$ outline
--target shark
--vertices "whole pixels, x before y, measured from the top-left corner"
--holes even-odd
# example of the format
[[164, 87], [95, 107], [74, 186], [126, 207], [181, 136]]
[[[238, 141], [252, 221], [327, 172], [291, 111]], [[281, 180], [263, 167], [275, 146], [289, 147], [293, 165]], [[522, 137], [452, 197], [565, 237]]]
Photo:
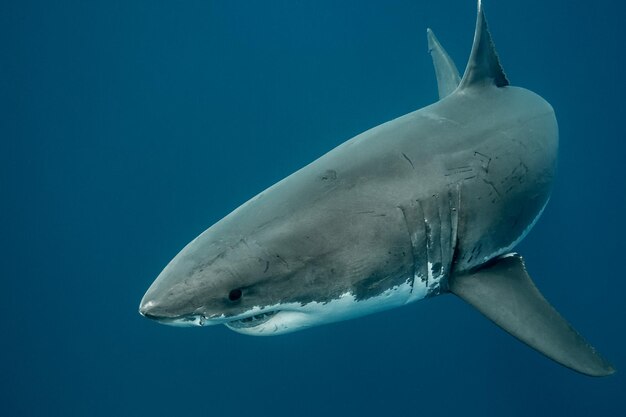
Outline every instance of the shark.
[[439, 101], [359, 134], [244, 203], [190, 242], [171, 260], [148, 289], [140, 303], [140, 315], [173, 326], [206, 326], [220, 324], [245, 335], [279, 335], [403, 306], [419, 300], [451, 293], [468, 303], [507, 332], [558, 363], [587, 376], [611, 375], [616, 369], [583, 338], [542, 295], [530, 277], [522, 257], [512, 251], [536, 223], [549, 199], [557, 163], [558, 128], [553, 107], [540, 96], [524, 88], [511, 86], [503, 70], [479, 0], [472, 50], [463, 77], [430, 28], [426, 33], [437, 80]]

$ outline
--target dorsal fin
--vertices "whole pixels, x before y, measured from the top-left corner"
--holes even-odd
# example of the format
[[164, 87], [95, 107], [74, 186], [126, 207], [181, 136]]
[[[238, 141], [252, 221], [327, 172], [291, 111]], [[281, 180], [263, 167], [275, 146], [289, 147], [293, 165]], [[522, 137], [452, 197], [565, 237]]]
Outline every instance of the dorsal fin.
[[431, 29], [429, 27], [427, 30], [428, 45], [428, 49], [432, 59], [436, 75], [438, 86], [439, 100], [451, 94], [458, 86], [460, 81], [460, 75], [453, 61], [441, 45]]
[[481, 0], [478, 0], [478, 13], [474, 38], [471, 54], [464, 74], [460, 84], [459, 89], [463, 89], [483, 85], [494, 85], [501, 88], [510, 84], [500, 64], [499, 59], [492, 40], [483, 11]]

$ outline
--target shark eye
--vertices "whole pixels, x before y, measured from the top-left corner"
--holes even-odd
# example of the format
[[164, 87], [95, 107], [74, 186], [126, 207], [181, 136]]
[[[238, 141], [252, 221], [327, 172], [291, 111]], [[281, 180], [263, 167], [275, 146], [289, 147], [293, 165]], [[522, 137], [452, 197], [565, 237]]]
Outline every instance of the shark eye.
[[230, 291], [228, 296], [229, 300], [233, 302], [236, 301], [240, 300], [242, 296], [242, 290], [240, 289], [234, 289]]

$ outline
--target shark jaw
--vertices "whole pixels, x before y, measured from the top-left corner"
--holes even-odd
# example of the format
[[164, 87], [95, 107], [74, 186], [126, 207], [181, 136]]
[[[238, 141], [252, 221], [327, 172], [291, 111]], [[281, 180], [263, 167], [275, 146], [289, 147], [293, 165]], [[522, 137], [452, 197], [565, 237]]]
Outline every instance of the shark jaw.
[[257, 306], [239, 315], [227, 317], [223, 315], [219, 316], [207, 317], [201, 314], [193, 314], [170, 318], [154, 317], [144, 314], [147, 318], [152, 318], [163, 324], [180, 327], [193, 327], [223, 324], [230, 329], [241, 334], [259, 336], [267, 336], [285, 334], [324, 324], [346, 320], [401, 306], [426, 297], [428, 293], [428, 288], [422, 285], [414, 287], [413, 280], [408, 280], [404, 283], [390, 288], [371, 298], [358, 300], [351, 292], [347, 292], [332, 300], [320, 302], [300, 303], [286, 303], [263, 307]]

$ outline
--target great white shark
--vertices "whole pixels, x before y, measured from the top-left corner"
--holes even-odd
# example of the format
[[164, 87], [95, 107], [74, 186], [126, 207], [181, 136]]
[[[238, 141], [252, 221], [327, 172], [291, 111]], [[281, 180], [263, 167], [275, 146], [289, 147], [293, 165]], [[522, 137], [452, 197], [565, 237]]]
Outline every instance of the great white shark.
[[524, 238], [541, 214], [549, 199], [557, 161], [558, 131], [554, 110], [542, 97], [526, 89], [511, 86], [501, 66], [479, 1], [475, 34], [469, 61], [462, 77], [430, 29], [426, 32], [435, 69], [440, 99], [433, 104], [383, 124], [358, 135], [249, 200], [189, 243], [164, 269], [145, 294], [139, 308], [141, 315], [169, 325], [198, 326], [221, 324], [247, 335], [277, 335], [396, 307], [450, 292], [472, 305], [506, 331], [557, 362], [586, 375], [602, 376], [614, 373], [614, 368], [593, 349], [543, 297], [528, 275], [523, 259], [511, 250]]

